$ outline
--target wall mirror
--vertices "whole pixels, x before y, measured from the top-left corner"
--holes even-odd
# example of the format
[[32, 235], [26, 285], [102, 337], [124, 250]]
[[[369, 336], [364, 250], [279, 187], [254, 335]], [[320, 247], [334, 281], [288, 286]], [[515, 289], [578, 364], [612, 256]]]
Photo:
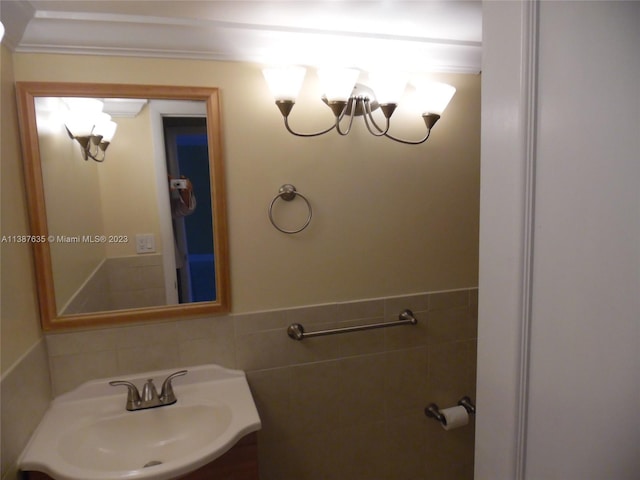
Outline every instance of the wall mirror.
[[[43, 330], [66, 329], [229, 312], [230, 307], [229, 270], [224, 165], [222, 155], [219, 91], [215, 88], [110, 84], [17, 82], [16, 87], [31, 231], [26, 241], [33, 247]], [[80, 103], [93, 106], [92, 118], [109, 118], [116, 130], [110, 142], [106, 142], [110, 133], [98, 132], [100, 120], [91, 120], [85, 134], [80, 126], [78, 108]]]

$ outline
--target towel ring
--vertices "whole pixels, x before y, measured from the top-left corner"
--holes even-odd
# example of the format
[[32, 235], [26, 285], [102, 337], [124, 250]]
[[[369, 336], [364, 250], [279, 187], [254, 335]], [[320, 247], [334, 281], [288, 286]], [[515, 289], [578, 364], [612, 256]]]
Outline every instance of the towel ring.
[[[278, 193], [271, 202], [268, 211], [268, 215], [271, 222], [274, 227], [281, 232], [288, 234], [293, 234], [298, 233], [305, 229], [310, 223], [312, 216], [312, 208], [307, 198], [298, 192], [294, 186], [290, 184], [286, 184], [281, 186]], [[277, 225], [273, 218], [273, 207], [275, 203], [279, 198], [285, 201], [292, 201], [297, 196], [301, 197], [306, 202], [309, 212], [306, 220], [302, 227], [296, 230], [286, 230]]]

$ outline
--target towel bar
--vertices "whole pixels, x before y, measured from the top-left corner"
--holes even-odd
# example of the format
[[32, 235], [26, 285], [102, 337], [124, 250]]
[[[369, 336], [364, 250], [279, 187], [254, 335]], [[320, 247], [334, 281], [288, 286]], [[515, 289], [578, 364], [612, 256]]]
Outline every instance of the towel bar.
[[398, 321], [390, 322], [382, 322], [378, 323], [322, 330], [310, 332], [305, 332], [304, 327], [298, 323], [291, 324], [287, 329], [287, 333], [289, 337], [295, 340], [301, 340], [308, 337], [322, 336], [336, 334], [352, 332], [366, 330], [391, 327], [403, 325], [417, 325], [417, 320], [410, 309], [406, 309], [400, 313]]

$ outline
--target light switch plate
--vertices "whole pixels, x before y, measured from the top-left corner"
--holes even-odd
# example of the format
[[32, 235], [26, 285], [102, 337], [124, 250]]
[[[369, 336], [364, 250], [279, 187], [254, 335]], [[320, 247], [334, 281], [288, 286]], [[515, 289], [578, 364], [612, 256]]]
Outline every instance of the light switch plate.
[[140, 254], [147, 253], [151, 253], [155, 252], [155, 239], [154, 234], [136, 234], [136, 252]]

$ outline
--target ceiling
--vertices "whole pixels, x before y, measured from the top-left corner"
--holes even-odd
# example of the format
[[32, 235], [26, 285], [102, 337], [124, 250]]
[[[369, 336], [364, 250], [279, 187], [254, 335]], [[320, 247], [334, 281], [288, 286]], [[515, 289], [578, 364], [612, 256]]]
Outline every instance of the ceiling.
[[331, 65], [350, 66], [368, 70], [384, 67], [416, 72], [478, 73], [480, 69], [482, 40], [482, 1], [432, 0], [397, 1], [335, 0], [314, 1], [298, 0], [279, 1], [267, 0], [196, 1], [186, 0], [161, 1], [115, 0], [1, 0], [0, 18], [6, 29], [5, 44], [15, 52], [34, 52], [204, 59], [272, 64]]

